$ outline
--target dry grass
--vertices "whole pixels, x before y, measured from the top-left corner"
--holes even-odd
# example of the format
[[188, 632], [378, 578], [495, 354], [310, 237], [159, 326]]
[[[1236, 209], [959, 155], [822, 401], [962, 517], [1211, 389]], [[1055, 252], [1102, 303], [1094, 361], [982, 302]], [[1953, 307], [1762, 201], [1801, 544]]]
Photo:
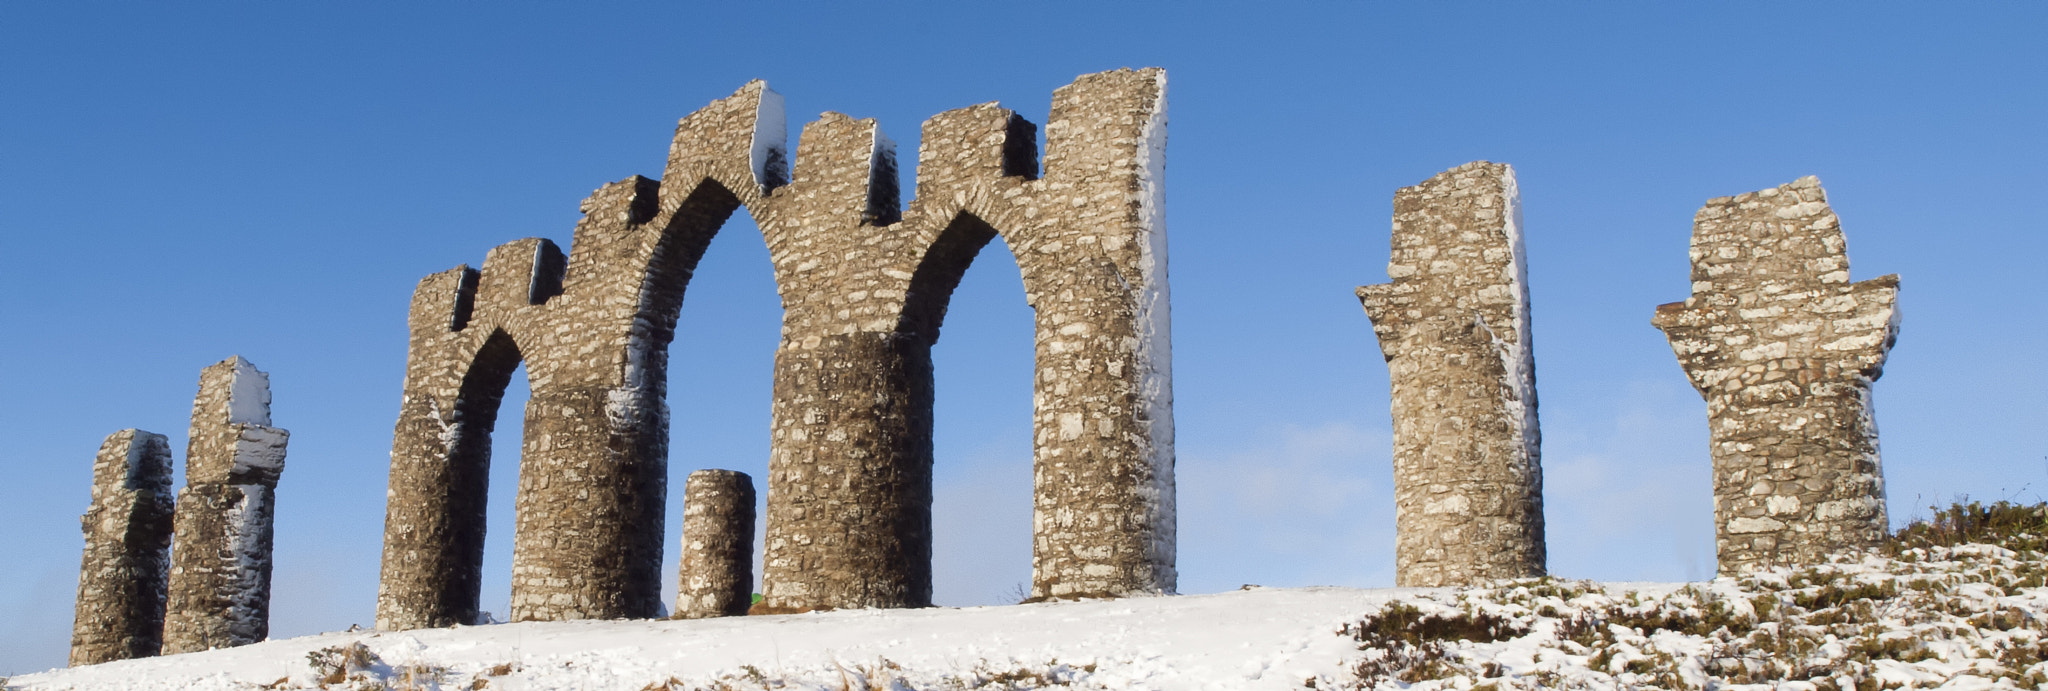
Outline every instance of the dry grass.
[[[2048, 617], [2037, 589], [2048, 584], [2048, 505], [1958, 503], [1904, 529], [1877, 555], [1845, 555], [1837, 562], [1798, 569], [1781, 569], [1654, 593], [1610, 593], [1596, 584], [1548, 579], [1506, 583], [1394, 603], [1341, 631], [1359, 644], [1350, 679], [1325, 681], [1344, 688], [1525, 689], [1588, 686], [1623, 688], [1700, 689], [1739, 685], [1786, 686], [1826, 691], [1917, 686], [1901, 669], [1947, 677], [1967, 674], [1989, 683], [2028, 688], [2048, 688]], [[1512, 645], [1547, 662], [1508, 671], [1499, 658]]]

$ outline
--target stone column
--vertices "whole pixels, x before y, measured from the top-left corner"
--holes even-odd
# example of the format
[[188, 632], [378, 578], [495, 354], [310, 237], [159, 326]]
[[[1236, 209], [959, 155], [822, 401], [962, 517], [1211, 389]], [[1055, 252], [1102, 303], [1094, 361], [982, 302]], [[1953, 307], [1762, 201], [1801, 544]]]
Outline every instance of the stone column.
[[1175, 593], [1177, 585], [1177, 534], [1170, 300], [1164, 178], [1168, 127], [1166, 72], [1160, 68], [1086, 74], [1056, 91], [1046, 127], [1047, 141], [1043, 172], [1010, 206], [1029, 219], [1003, 218], [995, 225], [1016, 254], [1036, 317], [1036, 369], [1034, 399], [1034, 600]]
[[1817, 179], [1810, 176], [1776, 188], [1710, 200], [1696, 215], [1691, 243], [1692, 295], [1686, 301], [1658, 306], [1652, 323], [1666, 334], [1684, 370], [1706, 402], [1710, 421], [1719, 571], [1734, 574], [1772, 566], [1818, 563], [1835, 553], [1878, 546], [1887, 535], [1885, 495], [1870, 395], [1898, 331], [1896, 274], [1851, 284], [1843, 232]]
[[80, 520], [85, 539], [69, 664], [76, 666], [158, 655], [162, 645], [173, 509], [170, 449], [165, 436], [130, 428], [107, 436], [95, 460], [91, 506]]
[[673, 618], [688, 619], [746, 615], [752, 602], [753, 583], [753, 553], [756, 495], [751, 476], [737, 471], [711, 469], [695, 471], [686, 479], [678, 590]]
[[1397, 539], [1397, 585], [1408, 587], [1461, 585], [1483, 580], [1543, 576], [1546, 557], [1535, 378], [1518, 190], [1513, 169], [1504, 164], [1474, 161], [1397, 192], [1388, 274], [1394, 281], [1357, 289], [1389, 366], [1392, 391]]
[[187, 457], [186, 487], [179, 493], [163, 652], [174, 654], [250, 644], [267, 639], [275, 491], [284, 463], [289, 432], [270, 426], [268, 376], [238, 355], [203, 369], [194, 406]]

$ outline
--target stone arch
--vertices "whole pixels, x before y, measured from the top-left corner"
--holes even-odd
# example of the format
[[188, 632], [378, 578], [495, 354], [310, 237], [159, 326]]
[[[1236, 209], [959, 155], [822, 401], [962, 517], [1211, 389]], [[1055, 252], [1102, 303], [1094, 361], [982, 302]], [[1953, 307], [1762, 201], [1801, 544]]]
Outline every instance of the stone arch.
[[[545, 240], [523, 240], [493, 249], [481, 273], [462, 268], [425, 278], [414, 295], [405, 397], [394, 441], [378, 624], [387, 630], [466, 623], [475, 616], [474, 596], [461, 598], [463, 553], [443, 536], [468, 518], [448, 501], [459, 439], [477, 420], [455, 416], [464, 399], [460, 381], [491, 334], [502, 330], [521, 347], [532, 383], [518, 504], [511, 617], [515, 620], [646, 617], [657, 612], [667, 446], [666, 351], [690, 273], [718, 227], [742, 204], [751, 211], [768, 245], [784, 310], [783, 342], [777, 349], [763, 594], [769, 610], [920, 606], [930, 600], [931, 345], [937, 321], [905, 311], [943, 309], [952, 257], [1001, 233], [1016, 254], [1038, 322], [1034, 596], [1044, 598], [1171, 592], [1174, 588], [1171, 388], [1163, 223], [1159, 213], [1165, 123], [1163, 70], [1087, 74], [1055, 93], [1043, 177], [1030, 124], [991, 103], [945, 113], [926, 122], [917, 199], [900, 209], [894, 147], [875, 123], [830, 112], [806, 126], [789, 173], [780, 97], [757, 81], [680, 121], [661, 182], [635, 176], [599, 189], [587, 200], [567, 257]], [[928, 259], [935, 272], [914, 300], [912, 283]]]
[[447, 514], [459, 519], [447, 524], [445, 538], [451, 544], [454, 560], [438, 565], [451, 585], [440, 594], [453, 599], [442, 606], [449, 610], [475, 612], [480, 608], [481, 568], [484, 559], [493, 432], [512, 378], [524, 359], [514, 338], [500, 328], [495, 330], [484, 340], [463, 377], [453, 419], [459, 432], [449, 444]]
[[[452, 474], [479, 451], [457, 443], [474, 436], [479, 419], [455, 411], [487, 407], [466, 398], [462, 381], [492, 334], [506, 333], [524, 357], [531, 385], [515, 522], [512, 620], [647, 617], [658, 613], [667, 445], [666, 351], [688, 279], [711, 236], [744, 201], [757, 198], [777, 175], [756, 164], [751, 133], [766, 89], [757, 82], [683, 122], [677, 148], [698, 154], [697, 158], [676, 157], [669, 185], [636, 176], [604, 186], [587, 199], [567, 257], [546, 240], [526, 239], [493, 249], [480, 272], [463, 267], [424, 278], [414, 295], [404, 401], [394, 440], [378, 618], [379, 628], [402, 629], [469, 623], [475, 618], [480, 556], [450, 534], [482, 534], [481, 513], [453, 499], [461, 488]], [[704, 125], [703, 119], [744, 114], [741, 127]]]
[[905, 304], [898, 328], [901, 333], [921, 340], [929, 345], [937, 342], [954, 292], [981, 251], [1000, 235], [995, 228], [972, 213], [961, 212], [946, 225], [926, 251], [909, 281]]
[[792, 275], [782, 282], [786, 297], [785, 343], [778, 357], [776, 449], [771, 465], [763, 591], [767, 611], [929, 605], [931, 348], [951, 290], [979, 247], [1000, 234], [1017, 258], [1036, 323], [1034, 443], [1034, 599], [1172, 592], [1175, 588], [1170, 350], [1164, 224], [1159, 212], [1165, 139], [1164, 72], [1151, 68], [1085, 75], [1055, 93], [1043, 171], [1036, 160], [1036, 127], [992, 103], [942, 113], [924, 123], [916, 195], [898, 222], [878, 227], [847, 212], [859, 199], [849, 192], [833, 206], [817, 189], [860, 189], [864, 161], [883, 159], [873, 126], [830, 115], [805, 131], [791, 188], [766, 201], [776, 222], [802, 228], [809, 244], [781, 265], [830, 267], [825, 280]]

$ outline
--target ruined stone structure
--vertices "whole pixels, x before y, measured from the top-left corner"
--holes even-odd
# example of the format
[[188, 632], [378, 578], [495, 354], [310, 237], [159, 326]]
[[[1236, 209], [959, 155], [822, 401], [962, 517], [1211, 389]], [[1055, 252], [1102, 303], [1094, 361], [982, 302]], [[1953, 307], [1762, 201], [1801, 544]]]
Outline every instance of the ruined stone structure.
[[728, 470], [698, 470], [686, 480], [678, 587], [674, 618], [688, 619], [746, 615], [752, 604], [756, 492], [752, 480], [747, 474]]
[[1687, 300], [1658, 307], [1652, 324], [1664, 331], [1688, 376], [1707, 403], [1711, 432], [1719, 570], [1724, 575], [1777, 565], [1823, 562], [1831, 554], [1878, 545], [1888, 533], [1884, 489], [1870, 395], [1897, 334], [1896, 274], [1851, 284], [1844, 235], [1816, 177], [1805, 177], [1780, 187], [1711, 200], [1696, 214], [1691, 244], [1692, 294]]
[[1534, 366], [1518, 190], [1511, 166], [1474, 161], [1395, 193], [1390, 282], [1356, 289], [1389, 365], [1392, 393], [1397, 530], [1396, 577], [1398, 586], [1464, 585], [1479, 580], [1543, 575], [1546, 559]]
[[69, 663], [74, 666], [157, 655], [162, 646], [173, 510], [172, 457], [165, 436], [130, 428], [107, 436], [94, 462], [91, 506], [80, 520], [85, 538]]
[[782, 98], [758, 81], [680, 121], [662, 181], [633, 177], [601, 188], [588, 200], [567, 256], [545, 239], [522, 240], [492, 249], [481, 272], [462, 267], [423, 279], [414, 296], [405, 393], [394, 442], [378, 622], [386, 630], [467, 623], [476, 615], [490, 433], [504, 387], [522, 360], [531, 382], [515, 531], [512, 620], [645, 617], [656, 615], [666, 471], [666, 351], [692, 270], [721, 224], [743, 204], [756, 220], [770, 251], [785, 312], [775, 376], [764, 579], [765, 610], [925, 606], [930, 599], [932, 366], [930, 358], [951, 292], [979, 249], [1000, 235], [1018, 258], [1029, 303], [1036, 309], [1034, 596], [1054, 598], [1172, 591], [1175, 585], [1169, 318], [1161, 179], [1165, 139], [1164, 72], [1149, 68], [1085, 75], [1055, 93], [1042, 172], [1034, 125], [991, 103], [942, 113], [924, 124], [916, 200], [901, 208], [895, 148], [875, 122], [829, 113], [805, 127], [788, 175]]
[[178, 496], [163, 652], [173, 654], [250, 644], [267, 639], [272, 556], [275, 487], [283, 469], [289, 432], [271, 426], [269, 377], [238, 355], [203, 369], [193, 407], [187, 455], [186, 485]]

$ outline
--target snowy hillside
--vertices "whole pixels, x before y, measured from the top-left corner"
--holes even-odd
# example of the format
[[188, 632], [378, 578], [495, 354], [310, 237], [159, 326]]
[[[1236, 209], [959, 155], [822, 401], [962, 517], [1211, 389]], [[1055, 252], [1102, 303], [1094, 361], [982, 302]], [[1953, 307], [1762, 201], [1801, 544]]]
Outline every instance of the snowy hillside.
[[120, 662], [14, 677], [5, 689], [719, 689], [1211, 689], [1394, 688], [1433, 689], [1612, 688], [2039, 688], [2048, 678], [2042, 645], [2048, 622], [2048, 568], [2036, 553], [1988, 545], [1907, 549], [1894, 558], [1873, 555], [1817, 567], [1695, 584], [1602, 584], [1544, 579], [1471, 589], [1252, 589], [1224, 594], [978, 608], [840, 612], [686, 621], [524, 623], [391, 633], [341, 632], [195, 654]]

